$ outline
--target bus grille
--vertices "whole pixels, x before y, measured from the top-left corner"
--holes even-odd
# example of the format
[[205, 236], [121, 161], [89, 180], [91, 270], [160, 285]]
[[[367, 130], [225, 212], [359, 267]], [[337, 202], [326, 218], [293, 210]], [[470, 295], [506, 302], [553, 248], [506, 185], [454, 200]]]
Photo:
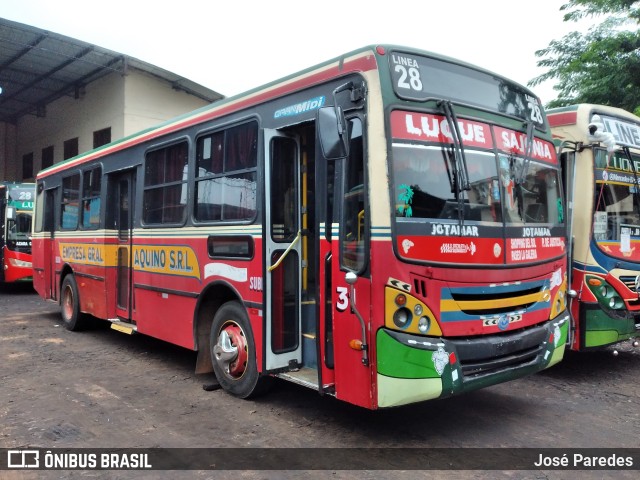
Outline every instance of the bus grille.
[[461, 366], [464, 377], [474, 378], [510, 368], [522, 366], [535, 361], [537, 356], [544, 350], [549, 333], [546, 324], [507, 333], [478, 337], [472, 337], [463, 339], [447, 340], [456, 347], [457, 356]]
[[[501, 291], [493, 293], [472, 294], [465, 291], [459, 291], [451, 290], [451, 298], [458, 303], [460, 310], [464, 313], [470, 315], [488, 315], [525, 310], [541, 299], [541, 295], [543, 288], [542, 284], [533, 287], [529, 285], [525, 287], [511, 291]], [[508, 305], [497, 307], [493, 301], [508, 301]]]
[[622, 275], [618, 277], [620, 281], [625, 284], [625, 285], [630, 291], [635, 292], [635, 286], [636, 276], [634, 275]]

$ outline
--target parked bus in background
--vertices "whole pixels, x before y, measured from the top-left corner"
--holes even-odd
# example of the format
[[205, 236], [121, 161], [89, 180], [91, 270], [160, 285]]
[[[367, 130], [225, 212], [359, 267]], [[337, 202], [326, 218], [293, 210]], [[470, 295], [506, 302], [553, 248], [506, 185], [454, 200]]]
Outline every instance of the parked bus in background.
[[0, 283], [10, 283], [20, 281], [32, 281], [31, 239], [32, 221], [32, 216], [35, 197], [35, 183], [26, 183], [0, 182], [0, 266]]
[[568, 229], [571, 242], [569, 249], [571, 259], [570, 288], [574, 296], [569, 301], [573, 324], [570, 337], [570, 349], [578, 350], [607, 346], [637, 336], [640, 326], [640, 195], [638, 188], [638, 177], [640, 170], [640, 118], [619, 108], [588, 104], [580, 104], [547, 111], [554, 138], [559, 145], [559, 155], [565, 178]]
[[197, 351], [196, 372], [214, 371], [222, 387], [238, 397], [250, 397], [275, 375], [371, 410], [449, 396], [535, 373], [562, 360], [567, 335], [565, 230], [558, 161], [541, 103], [529, 90], [505, 78], [450, 58], [404, 47], [370, 45], [269, 84], [209, 106], [49, 168], [38, 174], [34, 240], [35, 288], [45, 298], [60, 302], [64, 323], [71, 331], [81, 327], [84, 312], [109, 321], [116, 330], [143, 333]]

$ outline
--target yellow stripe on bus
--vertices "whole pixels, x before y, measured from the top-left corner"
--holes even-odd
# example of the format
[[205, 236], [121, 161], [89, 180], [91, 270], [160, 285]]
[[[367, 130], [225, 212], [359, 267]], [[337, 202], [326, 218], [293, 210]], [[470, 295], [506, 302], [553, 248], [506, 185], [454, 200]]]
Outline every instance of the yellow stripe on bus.
[[475, 310], [489, 310], [506, 307], [515, 307], [523, 305], [521, 304], [533, 303], [541, 301], [549, 301], [549, 293], [546, 291], [515, 297], [498, 299], [463, 301], [458, 301], [450, 299], [441, 301], [441, 310], [446, 312], [462, 310], [470, 311]]

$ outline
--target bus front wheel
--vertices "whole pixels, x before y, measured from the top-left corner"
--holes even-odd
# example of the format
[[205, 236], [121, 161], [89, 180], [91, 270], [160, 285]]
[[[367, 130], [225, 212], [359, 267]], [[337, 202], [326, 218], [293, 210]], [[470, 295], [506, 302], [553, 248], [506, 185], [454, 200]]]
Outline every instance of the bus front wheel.
[[233, 395], [240, 398], [248, 398], [255, 395], [261, 391], [266, 379], [260, 377], [257, 369], [255, 345], [247, 313], [239, 302], [233, 301], [221, 306], [215, 315], [212, 323], [210, 343], [213, 368], [220, 386]]
[[71, 331], [76, 331], [82, 328], [83, 322], [83, 315], [80, 310], [80, 305], [77, 284], [74, 275], [70, 274], [64, 277], [61, 289], [61, 312], [65, 328]]

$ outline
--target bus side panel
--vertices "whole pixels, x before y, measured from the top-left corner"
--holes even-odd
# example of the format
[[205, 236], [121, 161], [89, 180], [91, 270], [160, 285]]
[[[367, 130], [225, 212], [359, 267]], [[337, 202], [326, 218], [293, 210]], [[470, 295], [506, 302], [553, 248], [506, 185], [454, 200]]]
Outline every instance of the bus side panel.
[[76, 270], [74, 271], [79, 292], [80, 305], [81, 311], [88, 313], [98, 318], [103, 319], [107, 318], [106, 293], [104, 280], [83, 275], [80, 273], [81, 271], [91, 275], [95, 272], [96, 276], [100, 276], [104, 273], [104, 268], [87, 268], [87, 266], [78, 266]]
[[[341, 302], [340, 295], [334, 302], [334, 320], [333, 324], [335, 361], [335, 390], [337, 398], [370, 409], [374, 408], [374, 402], [372, 386], [371, 364], [363, 365], [363, 352], [352, 348], [350, 344], [351, 340], [362, 340], [362, 335], [359, 320], [349, 307], [342, 311], [337, 303]], [[357, 282], [355, 288], [355, 299], [357, 307], [364, 319], [367, 326], [367, 337], [364, 341], [370, 346], [372, 341], [369, 326], [371, 299], [371, 283], [369, 279], [361, 277]], [[344, 272], [339, 271], [334, 277], [335, 283], [334, 292], [348, 292], [348, 286], [344, 279]], [[333, 269], [335, 274], [337, 268], [334, 263]], [[349, 298], [349, 306], [354, 299]]]
[[116, 308], [117, 284], [117, 269], [115, 266], [115, 261], [116, 251], [114, 247], [113, 254], [109, 256], [114, 258], [108, 260], [107, 267], [104, 271], [105, 303], [105, 319], [113, 319], [117, 317]]
[[135, 308], [134, 316], [138, 327], [138, 332], [193, 350], [194, 346], [193, 331], [193, 314], [196, 304], [196, 298], [176, 294], [154, 291], [142, 288], [134, 288]]
[[53, 299], [57, 298], [52, 288], [55, 275], [52, 260], [52, 250], [55, 244], [54, 239], [48, 238], [41, 238], [33, 239], [32, 244], [32, 259], [34, 268], [33, 283], [33, 287], [43, 299]]
[[323, 235], [320, 242], [319, 278], [322, 284], [320, 289], [319, 302], [319, 314], [318, 343], [320, 351], [319, 358], [319, 364], [321, 368], [322, 388], [328, 388], [335, 383], [335, 378], [333, 346], [334, 338], [331, 328], [331, 317], [333, 310], [333, 298], [330, 279], [331, 279], [331, 272], [328, 268], [330, 264], [329, 257], [331, 250], [331, 244], [325, 240]]
[[49, 299], [48, 289], [44, 287], [50, 283], [46, 281], [46, 276], [50, 276], [50, 270], [45, 268], [44, 269], [45, 256], [45, 249], [50, 246], [50, 240], [46, 239], [34, 238], [32, 241], [32, 259], [34, 267], [33, 286], [36, 292], [44, 299]]

